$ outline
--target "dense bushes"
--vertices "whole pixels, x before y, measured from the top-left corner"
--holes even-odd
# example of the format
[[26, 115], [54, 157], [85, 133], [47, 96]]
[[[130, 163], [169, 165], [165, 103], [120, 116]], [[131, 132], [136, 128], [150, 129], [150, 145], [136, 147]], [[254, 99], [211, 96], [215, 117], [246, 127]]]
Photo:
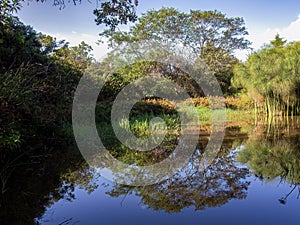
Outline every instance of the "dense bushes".
[[[18, 18], [7, 15], [1, 15], [0, 44], [0, 113], [1, 117], [0, 122], [0, 149], [14, 148], [18, 148], [20, 143], [26, 144], [29, 139], [38, 138], [37, 135], [48, 137], [59, 132], [61, 125], [71, 117], [71, 105], [74, 92], [84, 69], [92, 60], [89, 55], [90, 47], [84, 43], [76, 47], [69, 48], [66, 44], [56, 42], [54, 38], [48, 38], [48, 42], [44, 41], [47, 36], [41, 34], [37, 34], [32, 28], [21, 23]], [[74, 57], [74, 55], [80, 56], [82, 57]]]
[[[252, 105], [253, 107], [253, 102], [249, 97], [245, 96], [242, 96], [238, 97], [227, 97], [224, 99], [224, 103], [227, 109], [228, 108], [233, 109], [246, 110], [251, 109]], [[209, 103], [215, 100], [213, 99], [216, 99], [216, 97], [201, 97], [199, 98], [192, 98], [191, 100], [194, 104], [196, 107], [200, 106], [208, 108], [211, 108], [212, 106], [213, 105]]]

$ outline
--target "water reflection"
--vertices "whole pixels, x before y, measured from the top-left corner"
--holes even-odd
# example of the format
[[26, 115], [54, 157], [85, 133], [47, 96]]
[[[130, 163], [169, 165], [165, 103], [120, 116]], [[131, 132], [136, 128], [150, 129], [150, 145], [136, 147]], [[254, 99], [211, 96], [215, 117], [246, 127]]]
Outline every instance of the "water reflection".
[[47, 207], [51, 206], [61, 199], [74, 199], [74, 183], [65, 183], [61, 176], [68, 171], [76, 171], [84, 163], [78, 152], [72, 151], [68, 151], [64, 149], [58, 154], [54, 154], [53, 149], [48, 149], [47, 154], [44, 152], [39, 155], [27, 155], [22, 158], [22, 162], [15, 166], [11, 177], [8, 181], [6, 191], [1, 193], [0, 204], [0, 224], [12, 224], [17, 225], [34, 224], [34, 218], [43, 215]]
[[238, 153], [237, 161], [241, 162], [247, 165], [260, 180], [268, 182], [280, 179], [280, 183], [285, 182], [291, 186], [291, 191], [281, 198], [279, 200], [280, 203], [285, 204], [289, 196], [298, 189], [299, 194], [297, 198], [299, 198], [300, 192], [300, 141], [299, 130], [300, 126], [296, 126], [297, 122], [290, 126], [290, 120], [286, 123], [280, 124], [276, 123], [275, 126], [260, 127], [257, 131], [260, 135], [252, 135], [244, 144], [244, 149]]
[[[83, 160], [78, 152], [62, 150], [60, 154], [52, 154], [50, 149], [48, 158], [27, 156], [27, 160], [37, 162], [33, 164], [24, 165], [17, 167], [14, 173], [14, 178], [10, 180], [7, 191], [1, 195], [1, 201], [0, 224], [34, 224], [39, 222], [47, 225], [49, 209], [53, 209], [61, 200], [68, 201], [71, 205], [76, 203], [83, 212], [87, 206], [87, 196], [101, 193], [111, 200], [115, 199], [120, 205], [134, 198], [138, 198], [143, 207], [153, 211], [163, 211], [167, 213], [180, 212], [184, 218], [187, 209], [202, 210], [231, 204], [236, 200], [240, 202], [254, 201], [248, 196], [251, 187], [258, 188], [255, 180], [262, 180], [264, 185], [279, 179], [280, 185], [284, 186], [284, 192], [275, 189], [278, 184], [270, 186], [267, 192], [257, 193], [260, 198], [268, 193], [277, 193], [273, 199], [278, 202], [284, 204], [295, 199], [292, 194], [299, 192], [300, 176], [300, 124], [298, 119], [281, 124], [266, 126], [261, 122], [253, 131], [253, 126], [248, 124], [229, 124], [226, 130], [226, 135], [222, 149], [214, 163], [204, 171], [197, 170], [202, 150], [206, 145], [209, 133], [201, 136], [197, 152], [187, 167], [181, 170], [170, 179], [155, 185], [140, 187], [131, 187], [123, 185], [112, 184], [103, 181], [95, 169], [88, 166]], [[62, 222], [72, 224], [78, 221], [62, 217], [51, 224], [58, 224]], [[95, 198], [93, 203], [97, 205], [104, 203]], [[78, 198], [79, 189], [85, 190], [86, 195], [81, 194]], [[78, 212], [68, 212], [75, 216]], [[136, 208], [130, 208], [133, 212]], [[259, 201], [254, 203], [260, 205]], [[267, 210], [275, 209], [271, 207]]]
[[142, 187], [132, 187], [121, 185], [116, 185], [107, 193], [112, 197], [126, 196], [132, 194], [140, 197], [143, 204], [148, 207], [154, 210], [163, 210], [168, 213], [175, 212], [179, 212], [184, 208], [192, 206], [197, 210], [202, 210], [208, 207], [216, 207], [227, 203], [231, 199], [244, 199], [247, 193], [246, 191], [249, 184], [245, 179], [248, 173], [247, 168], [239, 168], [234, 165], [233, 156], [225, 155], [210, 166], [204, 171], [198, 171], [196, 163], [198, 160], [193, 161], [186, 169], [181, 171], [170, 179], [158, 184]]
[[[208, 140], [203, 135], [201, 143], [199, 141], [199, 148], [195, 153], [187, 166], [179, 171], [173, 177], [158, 184], [137, 187], [115, 184], [105, 193], [114, 198], [120, 197], [123, 199], [132, 195], [138, 196], [142, 204], [154, 210], [163, 210], [166, 212], [179, 212], [184, 208], [192, 206], [197, 210], [202, 210], [208, 207], [215, 207], [225, 204], [231, 199], [242, 199], [246, 198], [249, 182], [245, 179], [249, 173], [248, 169], [236, 166], [235, 161], [235, 155], [231, 153], [235, 135], [240, 134], [244, 137], [241, 132], [240, 128], [235, 126], [227, 128], [227, 136], [218, 157], [213, 164], [204, 170], [200, 170], [201, 152], [205, 147]], [[67, 173], [63, 175], [64, 182], [84, 189], [89, 193], [97, 189], [99, 184], [97, 179], [101, 176], [92, 168], [87, 166], [78, 170]]]

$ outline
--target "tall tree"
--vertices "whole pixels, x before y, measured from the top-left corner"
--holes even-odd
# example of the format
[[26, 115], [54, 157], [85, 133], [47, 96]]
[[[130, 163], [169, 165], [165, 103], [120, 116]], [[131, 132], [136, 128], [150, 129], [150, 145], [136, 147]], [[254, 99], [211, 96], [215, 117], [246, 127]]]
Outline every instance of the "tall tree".
[[230, 18], [218, 11], [190, 11], [189, 14], [181, 12], [173, 8], [163, 8], [159, 10], [150, 10], [138, 19], [138, 23], [131, 27], [130, 32], [118, 32], [116, 33], [105, 30], [101, 35], [110, 38], [111, 43], [119, 44], [132, 41], [141, 41], [156, 40], [162, 42], [168, 42], [175, 45], [180, 44], [192, 48], [196, 53], [201, 54], [206, 46], [208, 45], [225, 50], [232, 54], [234, 50], [249, 48], [250, 42], [244, 38], [248, 33], [244, 25], [244, 20], [241, 18]]
[[[173, 8], [163, 8], [159, 10], [150, 10], [137, 20], [139, 21], [126, 32], [113, 32], [110, 30], [106, 30], [99, 35], [109, 39], [109, 44], [115, 53], [121, 54], [125, 57], [128, 55], [144, 56], [148, 51], [144, 52], [147, 45], [150, 52], [157, 46], [167, 46], [168, 51], [173, 52], [178, 52], [181, 47], [186, 50], [179, 54], [187, 56], [196, 55], [207, 64], [208, 68], [212, 71], [219, 81], [224, 92], [227, 92], [230, 85], [231, 78], [233, 74], [233, 66], [239, 61], [233, 56], [235, 50], [249, 48], [250, 42], [244, 38], [248, 33], [244, 25], [244, 20], [241, 18], [229, 18], [225, 15], [217, 11], [192, 11], [188, 13], [181, 12]], [[157, 52], [162, 52], [159, 48]]]

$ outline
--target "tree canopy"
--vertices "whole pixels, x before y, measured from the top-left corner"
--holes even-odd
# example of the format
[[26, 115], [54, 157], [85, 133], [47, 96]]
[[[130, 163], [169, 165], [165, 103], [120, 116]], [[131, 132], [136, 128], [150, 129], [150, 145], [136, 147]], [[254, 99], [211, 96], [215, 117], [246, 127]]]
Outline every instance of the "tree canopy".
[[216, 48], [220, 48], [233, 55], [233, 50], [242, 49], [247, 49], [251, 43], [244, 38], [248, 33], [244, 25], [244, 20], [241, 18], [229, 18], [223, 13], [216, 11], [211, 11], [191, 10], [190, 13], [184, 13], [172, 8], [163, 8], [159, 10], [148, 10], [143, 16], [139, 18], [137, 23], [133, 26], [131, 28], [129, 32], [119, 32], [113, 33], [108, 30], [104, 31], [101, 35], [110, 38], [110, 43], [119, 45], [120, 43], [139, 41], [156, 40], [162, 42], [170, 43], [174, 45], [182, 44], [182, 45], [190, 47], [199, 54], [203, 52], [205, 47], [209, 45]]
[[173, 8], [163, 8], [159, 10], [152, 10], [148, 11], [139, 18], [136, 24], [131, 27], [129, 31], [112, 31], [109, 29], [103, 31], [100, 36], [107, 38], [113, 53], [118, 56], [122, 55], [123, 58], [130, 58], [133, 54], [138, 58], [144, 56], [159, 46], [156, 52], [162, 54], [160, 58], [164, 58], [162, 46], [165, 46], [165, 51], [174, 52], [185, 51], [178, 54], [184, 57], [189, 57], [193, 55], [200, 58], [213, 73], [217, 78], [222, 88], [223, 92], [227, 93], [229, 89], [231, 78], [233, 74], [233, 66], [239, 61], [233, 56], [236, 49], [249, 49], [250, 43], [246, 38], [248, 33], [244, 25], [244, 20], [241, 18], [229, 18], [223, 13], [216, 11], [208, 11], [192, 10], [188, 13], [181, 12]]

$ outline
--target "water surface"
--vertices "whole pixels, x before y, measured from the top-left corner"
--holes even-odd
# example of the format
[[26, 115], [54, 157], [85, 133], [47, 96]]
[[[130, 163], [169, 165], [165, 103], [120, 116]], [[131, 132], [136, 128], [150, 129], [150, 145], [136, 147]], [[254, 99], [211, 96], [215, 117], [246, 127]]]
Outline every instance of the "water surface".
[[168, 180], [155, 185], [140, 187], [133, 187], [116, 184], [105, 179], [93, 168], [89, 167], [79, 155], [70, 150], [61, 155], [51, 156], [47, 159], [35, 159], [40, 161], [38, 166], [28, 171], [24, 169], [15, 175], [23, 178], [15, 181], [10, 187], [3, 202], [6, 203], [5, 213], [11, 224], [30, 224], [34, 222], [38, 224], [48, 225], [61, 224], [81, 224], [85, 225], [104, 224], [204, 224], [228, 224], [232, 225], [263, 224], [284, 224], [295, 225], [300, 223], [300, 145], [300, 118], [278, 121], [270, 126], [263, 122], [251, 123], [228, 123], [222, 149], [212, 165], [204, 171], [198, 171], [196, 167], [201, 149], [206, 143], [209, 137], [204, 134], [200, 138], [199, 147], [187, 168], [183, 169]]

